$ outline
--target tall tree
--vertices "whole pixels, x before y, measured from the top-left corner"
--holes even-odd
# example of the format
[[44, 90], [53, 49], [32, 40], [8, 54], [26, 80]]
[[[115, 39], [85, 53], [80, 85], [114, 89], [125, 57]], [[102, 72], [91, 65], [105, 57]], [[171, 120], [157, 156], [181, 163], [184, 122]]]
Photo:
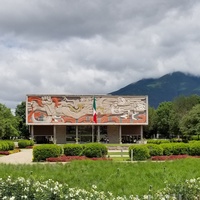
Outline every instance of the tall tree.
[[18, 126], [19, 121], [17, 119], [12, 113], [11, 110], [4, 105], [2, 104], [0, 104], [0, 138], [3, 139], [9, 139], [10, 137], [14, 137], [19, 135]]
[[200, 133], [200, 104], [199, 104], [195, 106], [188, 112], [188, 114], [183, 117], [181, 121], [180, 126], [182, 133], [186, 136], [195, 135], [199, 135]]
[[170, 136], [170, 123], [169, 125], [170, 118], [170, 114], [172, 107], [172, 102], [163, 102], [161, 103], [160, 103], [156, 111], [155, 124], [156, 122], [157, 129], [157, 133], [163, 135], [165, 137], [169, 138]]
[[148, 125], [146, 126], [144, 126], [144, 133], [146, 138], [150, 138], [154, 135], [155, 135], [157, 131], [156, 132], [156, 128], [157, 130], [155, 122], [156, 116], [156, 111], [153, 107], [149, 107], [148, 110]]
[[26, 104], [25, 102], [21, 102], [21, 104], [17, 105], [15, 112], [16, 117], [19, 119], [19, 124], [18, 128], [21, 136], [26, 137], [24, 138], [28, 138], [30, 134], [29, 135], [29, 130], [27, 125], [26, 124]]

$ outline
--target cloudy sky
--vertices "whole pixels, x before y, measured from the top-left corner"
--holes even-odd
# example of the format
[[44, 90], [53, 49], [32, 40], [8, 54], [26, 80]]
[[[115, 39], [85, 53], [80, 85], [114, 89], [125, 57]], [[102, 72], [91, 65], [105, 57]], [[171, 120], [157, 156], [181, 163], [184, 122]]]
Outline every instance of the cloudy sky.
[[196, 0], [74, 0], [1, 0], [0, 13], [0, 102], [13, 109], [18, 104], [25, 100], [26, 94], [106, 94], [112, 92], [132, 83], [144, 78], [156, 78], [168, 73], [176, 71], [180, 71], [200, 76], [200, 1]]

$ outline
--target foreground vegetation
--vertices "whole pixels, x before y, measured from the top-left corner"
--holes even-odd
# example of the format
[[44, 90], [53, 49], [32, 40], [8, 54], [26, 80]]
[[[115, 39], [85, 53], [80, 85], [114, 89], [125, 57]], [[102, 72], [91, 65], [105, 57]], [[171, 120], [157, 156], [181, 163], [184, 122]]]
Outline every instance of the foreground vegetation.
[[21, 165], [12, 165], [0, 164], [0, 177], [5, 178], [10, 176], [16, 179], [18, 177], [23, 177], [27, 179], [31, 176], [38, 181], [44, 181], [51, 179], [60, 183], [67, 183], [72, 188], [78, 188], [90, 191], [92, 184], [96, 186], [98, 191], [111, 191], [115, 196], [132, 195], [141, 195], [148, 194], [151, 187], [153, 193], [165, 187], [165, 180], [169, 183], [178, 184], [185, 182], [186, 179], [191, 179], [200, 177], [200, 159], [186, 159], [182, 160], [163, 162], [145, 162], [127, 163], [123, 163], [108, 161], [74, 161], [69, 164], [43, 164]]

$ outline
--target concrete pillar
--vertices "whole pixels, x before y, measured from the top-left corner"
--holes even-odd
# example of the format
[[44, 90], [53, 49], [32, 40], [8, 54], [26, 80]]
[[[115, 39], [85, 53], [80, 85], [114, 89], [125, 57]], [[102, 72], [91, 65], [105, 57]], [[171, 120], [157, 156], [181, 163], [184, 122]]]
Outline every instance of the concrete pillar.
[[76, 144], [78, 144], [79, 143], [78, 138], [79, 137], [78, 134], [78, 126], [76, 124]]
[[56, 134], [56, 126], [54, 124], [53, 129], [53, 135], [54, 139], [53, 137], [53, 143], [56, 144], [56, 139], [57, 141]]
[[100, 126], [97, 126], [97, 142], [100, 142]]
[[31, 137], [32, 141], [34, 138], [34, 126], [32, 125], [30, 127]]
[[94, 132], [95, 128], [93, 124], [92, 126], [92, 142], [94, 142]]
[[119, 144], [119, 126], [113, 125], [108, 125], [107, 128], [107, 133], [109, 141], [109, 143]]
[[143, 140], [143, 126], [141, 125], [140, 133], [141, 137], [141, 140]]
[[120, 124], [119, 126], [119, 144], [122, 144], [122, 140], [121, 142], [122, 138], [121, 140], [122, 136], [122, 128]]
[[66, 142], [66, 126], [64, 125], [60, 125], [56, 126], [56, 133], [57, 141], [56, 139], [57, 144], [65, 144]]

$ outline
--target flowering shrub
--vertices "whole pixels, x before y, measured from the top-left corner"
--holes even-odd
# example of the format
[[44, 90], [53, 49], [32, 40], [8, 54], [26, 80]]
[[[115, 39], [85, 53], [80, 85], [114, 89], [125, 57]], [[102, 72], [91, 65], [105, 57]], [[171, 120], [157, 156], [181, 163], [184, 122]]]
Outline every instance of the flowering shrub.
[[46, 159], [46, 161], [51, 162], [69, 162], [73, 160], [89, 160], [87, 159], [92, 160], [112, 160], [105, 157], [104, 157], [96, 158], [98, 157], [93, 158], [89, 158], [85, 156], [68, 156], [62, 155], [58, 157], [51, 157]]
[[132, 195], [128, 196], [118, 196], [116, 197], [110, 192], [97, 191], [97, 187], [94, 185], [92, 185], [90, 190], [88, 191], [84, 189], [75, 188], [71, 188], [65, 183], [62, 184], [58, 182], [51, 179], [44, 181], [36, 181], [32, 178], [27, 179], [20, 177], [14, 180], [10, 176], [6, 179], [0, 178], [0, 199], [5, 200], [21, 200], [25, 199], [30, 200], [75, 200], [80, 200], [84, 199], [91, 200], [149, 200], [147, 199], [155, 200], [166, 200], [164, 199], [172, 200], [185, 199], [189, 200], [200, 199], [200, 178], [187, 180], [183, 183], [178, 185], [173, 185], [167, 184], [167, 187], [153, 194], [149, 194], [141, 196], [142, 197]]
[[9, 151], [0, 151], [0, 155], [9, 155], [10, 154]]

